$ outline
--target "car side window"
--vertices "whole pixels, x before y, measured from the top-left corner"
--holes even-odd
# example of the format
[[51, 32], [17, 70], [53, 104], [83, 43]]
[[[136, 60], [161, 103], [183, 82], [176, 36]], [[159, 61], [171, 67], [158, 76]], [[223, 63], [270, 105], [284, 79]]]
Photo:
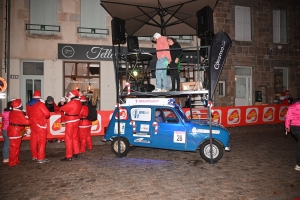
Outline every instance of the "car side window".
[[163, 113], [160, 109], [156, 109], [155, 112], [155, 121], [158, 122], [165, 122], [163, 117]]
[[166, 123], [178, 123], [179, 121], [177, 116], [172, 109], [164, 108], [160, 109], [162, 110], [164, 119]]

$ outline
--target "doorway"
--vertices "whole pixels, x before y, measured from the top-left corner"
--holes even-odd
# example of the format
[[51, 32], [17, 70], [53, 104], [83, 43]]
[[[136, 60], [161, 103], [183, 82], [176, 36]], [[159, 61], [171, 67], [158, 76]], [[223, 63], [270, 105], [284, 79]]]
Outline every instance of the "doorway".
[[22, 72], [21, 91], [21, 97], [23, 104], [23, 105], [25, 109], [25, 105], [29, 102], [32, 97], [34, 90], [39, 90], [41, 91], [41, 95], [43, 98], [44, 90], [43, 92], [44, 84], [44, 63], [40, 61], [23, 61], [22, 64]]
[[250, 67], [236, 67], [235, 74], [236, 74], [235, 77], [235, 106], [248, 106], [252, 105], [252, 68]]

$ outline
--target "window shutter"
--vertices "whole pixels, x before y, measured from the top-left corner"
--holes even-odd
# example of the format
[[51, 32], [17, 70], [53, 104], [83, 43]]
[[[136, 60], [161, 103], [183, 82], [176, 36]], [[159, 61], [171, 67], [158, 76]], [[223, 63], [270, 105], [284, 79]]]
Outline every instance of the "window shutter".
[[242, 39], [243, 41], [243, 7], [239, 6], [235, 6], [235, 40], [241, 41]]
[[250, 7], [243, 7], [243, 19], [242, 17], [243, 21], [243, 41], [251, 41], [251, 18]]
[[286, 15], [286, 11], [280, 11], [280, 43], [287, 43], [287, 30], [286, 21], [287, 23]]
[[[52, 1], [46, 0], [30, 0], [30, 24], [49, 25], [58, 25], [57, 18], [57, 0], [50, 0]], [[39, 34], [52, 35], [57, 34], [57, 32], [51, 31], [42, 31], [30, 30], [30, 34]], [[47, 27], [47, 30], [53, 30], [55, 29], [51, 27]], [[36, 26], [36, 28], [40, 28], [40, 26]]]
[[273, 43], [280, 43], [280, 11], [278, 10], [273, 10]]
[[[97, 28], [106, 29], [106, 12], [104, 8], [100, 5], [100, 1], [98, 0], [81, 0], [81, 27], [90, 28]], [[105, 35], [97, 34], [95, 34], [81, 33], [81, 36], [88, 37], [92, 37], [101, 38], [106, 37]], [[101, 33], [101, 31], [95, 29], [95, 33]]]

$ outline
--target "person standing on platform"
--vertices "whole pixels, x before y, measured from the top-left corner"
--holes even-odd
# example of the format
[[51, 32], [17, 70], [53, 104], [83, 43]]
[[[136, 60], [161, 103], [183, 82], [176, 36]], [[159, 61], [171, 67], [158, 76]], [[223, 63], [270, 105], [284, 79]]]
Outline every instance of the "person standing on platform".
[[88, 104], [87, 100], [85, 96], [81, 96], [81, 97], [80, 101], [82, 102], [82, 106], [81, 111], [79, 115], [80, 116], [79, 131], [80, 149], [80, 153], [85, 153], [86, 151], [86, 145], [87, 145], [89, 150], [92, 150], [93, 146], [92, 145], [91, 131], [92, 121], [88, 120], [87, 117], [89, 113]]
[[61, 161], [72, 161], [72, 157], [78, 158], [79, 156], [79, 140], [78, 135], [79, 119], [80, 121], [79, 116], [82, 106], [79, 98], [79, 94], [78, 90], [72, 90], [69, 94], [69, 99], [68, 103], [61, 107], [61, 112], [62, 110], [65, 114], [64, 121], [65, 119], [65, 136], [66, 154], [65, 158], [61, 159]]
[[293, 104], [289, 106], [286, 116], [285, 124], [286, 132], [290, 132], [291, 131], [292, 133], [298, 141], [297, 153], [295, 170], [300, 171], [300, 101], [299, 103], [298, 101]]
[[[156, 70], [156, 87], [154, 91], [152, 92], [167, 92], [168, 81], [167, 78], [167, 69], [168, 65], [171, 61], [171, 57], [168, 43], [166, 37], [162, 36], [158, 33], [155, 33], [153, 36], [153, 41], [156, 42], [156, 53], [157, 57]], [[162, 85], [162, 81], [163, 79], [163, 83]]]
[[27, 106], [27, 114], [31, 122], [30, 128], [31, 132], [30, 137], [30, 147], [32, 155], [32, 160], [35, 161], [40, 164], [44, 163], [49, 162], [49, 160], [45, 158], [45, 152], [47, 140], [47, 120], [50, 116], [50, 112], [49, 111], [44, 103], [40, 101], [41, 96], [39, 91], [35, 91], [33, 97], [30, 101]]
[[14, 99], [11, 104], [12, 110], [10, 111], [9, 118], [9, 125], [7, 130], [8, 136], [10, 140], [9, 157], [8, 167], [9, 166], [14, 166], [20, 164], [19, 157], [21, 142], [23, 135], [20, 134], [20, 132], [26, 125], [30, 125], [30, 120], [24, 115], [23, 110], [22, 103], [21, 99]]
[[179, 91], [180, 91], [180, 79], [179, 75], [180, 67], [180, 59], [182, 55], [182, 50], [180, 45], [174, 38], [170, 37], [168, 37], [167, 39], [170, 49], [172, 62], [171, 60], [170, 65], [170, 74], [172, 85], [172, 89], [169, 91], [175, 91], [175, 79], [177, 84], [176, 90]]
[[3, 151], [2, 149], [3, 159], [3, 163], [8, 163], [9, 161], [9, 148], [10, 144], [9, 139], [7, 134], [7, 130], [9, 123], [9, 116], [11, 109], [11, 105], [12, 101], [10, 101], [7, 103], [7, 107], [3, 110], [2, 115], [2, 135], [4, 140]]

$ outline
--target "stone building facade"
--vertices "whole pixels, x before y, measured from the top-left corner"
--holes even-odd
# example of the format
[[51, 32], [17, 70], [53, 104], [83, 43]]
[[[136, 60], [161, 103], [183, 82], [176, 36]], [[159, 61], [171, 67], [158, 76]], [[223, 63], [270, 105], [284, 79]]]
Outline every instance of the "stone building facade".
[[[215, 32], [224, 31], [229, 35], [232, 40], [232, 46], [228, 54], [227, 59], [220, 77], [220, 81], [225, 81], [226, 85], [226, 93], [225, 97], [218, 97], [216, 93], [215, 105], [224, 106], [230, 106], [235, 105], [234, 99], [235, 95], [235, 66], [248, 66], [252, 68], [252, 96], [255, 97], [255, 90], [261, 90], [264, 98], [266, 90], [258, 87], [260, 85], [264, 85], [268, 87], [268, 103], [273, 103], [274, 97], [274, 67], [288, 68], [288, 89], [294, 98], [300, 97], [300, 23], [299, 19], [300, 15], [300, 2], [295, 0], [280, 1], [278, 0], [257, 0], [253, 1], [239, 0], [218, 0], [214, 13], [214, 24]], [[235, 5], [250, 7], [251, 11], [252, 29], [252, 41], [235, 41]], [[288, 43], [284, 44], [273, 44], [273, 21], [272, 10], [283, 10], [287, 11], [287, 27]], [[256, 99], [252, 98], [253, 105]], [[282, 49], [276, 48], [281, 45]], [[263, 103], [267, 102], [263, 99]]]

